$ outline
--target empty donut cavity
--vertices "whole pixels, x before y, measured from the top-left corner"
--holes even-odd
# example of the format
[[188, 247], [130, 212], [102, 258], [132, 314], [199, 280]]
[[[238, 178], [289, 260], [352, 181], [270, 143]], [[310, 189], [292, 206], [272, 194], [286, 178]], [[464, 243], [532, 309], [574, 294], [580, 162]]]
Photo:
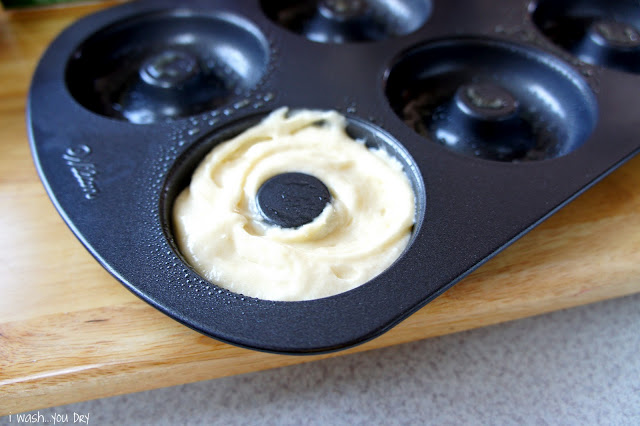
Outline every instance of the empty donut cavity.
[[477, 39], [451, 39], [427, 43], [415, 47], [404, 53], [390, 68], [385, 88], [388, 101], [398, 117], [419, 134], [453, 151], [469, 156], [498, 161], [536, 161], [562, 156], [579, 147], [589, 136], [594, 129], [597, 117], [597, 106], [595, 97], [583, 79], [567, 65], [551, 56], [535, 49], [501, 41]]
[[100, 115], [139, 124], [147, 124], [177, 119], [220, 107], [233, 97], [250, 90], [258, 84], [266, 71], [269, 58], [269, 44], [254, 25], [241, 18], [227, 14], [200, 14], [182, 11], [147, 14], [123, 20], [96, 32], [81, 44], [69, 59], [66, 70], [66, 85], [75, 100], [88, 109]]
[[575, 0], [553, 1], [544, 0], [538, 3], [532, 14], [532, 20], [539, 30], [554, 43], [577, 57], [584, 62], [625, 72], [640, 73], [640, 3], [633, 1], [622, 1], [612, 2], [588, 0]]
[[277, 24], [312, 41], [335, 44], [353, 42], [379, 41], [408, 34], [420, 28], [428, 19], [432, 9], [430, 0], [310, 0], [303, 1], [285, 0], [261, 0], [261, 6], [266, 15]]

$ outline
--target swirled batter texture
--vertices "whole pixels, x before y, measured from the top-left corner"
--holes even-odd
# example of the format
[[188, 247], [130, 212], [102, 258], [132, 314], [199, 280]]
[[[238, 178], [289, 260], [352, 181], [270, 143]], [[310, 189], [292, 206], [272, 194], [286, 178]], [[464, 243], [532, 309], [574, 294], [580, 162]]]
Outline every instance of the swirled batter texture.
[[[190, 184], [175, 200], [173, 212], [175, 234], [180, 250], [194, 268], [211, 282], [236, 293], [267, 300], [291, 301], [316, 299], [344, 292], [367, 282], [390, 266], [407, 246], [414, 221], [415, 209], [414, 193], [400, 163], [384, 151], [367, 149], [364, 144], [349, 137], [345, 130], [347, 120], [336, 112], [302, 110], [290, 113], [284, 108], [275, 111], [259, 124], [214, 148], [196, 169]], [[262, 184], [273, 176], [289, 172], [299, 172], [314, 176], [322, 181], [330, 191], [332, 199], [316, 219], [298, 228], [282, 228], [268, 224], [261, 215], [256, 204], [256, 195]]]

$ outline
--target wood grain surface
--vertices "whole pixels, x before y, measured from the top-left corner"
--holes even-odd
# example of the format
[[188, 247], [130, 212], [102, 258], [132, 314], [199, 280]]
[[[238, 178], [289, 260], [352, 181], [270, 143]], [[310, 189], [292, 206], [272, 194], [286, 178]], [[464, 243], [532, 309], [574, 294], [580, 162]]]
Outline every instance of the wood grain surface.
[[31, 75], [42, 52], [59, 31], [81, 16], [111, 3], [97, 5], [12, 13], [0, 12], [0, 244], [0, 415], [261, 370], [382, 347], [506, 321], [629, 294], [640, 292], [640, 157], [635, 158], [432, 303], [383, 336], [357, 348], [331, 355], [304, 357], [273, 355], [233, 347], [203, 336], [175, 322], [136, 298], [98, 265], [66, 227], [49, 200], [33, 166], [25, 126], [25, 102]]

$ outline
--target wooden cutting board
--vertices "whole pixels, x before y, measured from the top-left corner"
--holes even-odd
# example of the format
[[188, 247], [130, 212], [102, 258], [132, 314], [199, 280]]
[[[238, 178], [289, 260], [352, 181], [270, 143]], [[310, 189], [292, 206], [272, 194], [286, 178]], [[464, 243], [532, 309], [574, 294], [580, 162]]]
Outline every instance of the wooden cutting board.
[[432, 303], [383, 336], [357, 348], [331, 355], [304, 357], [273, 355], [233, 347], [203, 336], [175, 322], [136, 298], [96, 263], [62, 221], [51, 204], [33, 166], [25, 126], [25, 103], [30, 79], [38, 58], [59, 31], [80, 17], [110, 4], [7, 13], [0, 11], [0, 256], [0, 415], [272, 368], [402, 343], [640, 292], [640, 157], [632, 160]]

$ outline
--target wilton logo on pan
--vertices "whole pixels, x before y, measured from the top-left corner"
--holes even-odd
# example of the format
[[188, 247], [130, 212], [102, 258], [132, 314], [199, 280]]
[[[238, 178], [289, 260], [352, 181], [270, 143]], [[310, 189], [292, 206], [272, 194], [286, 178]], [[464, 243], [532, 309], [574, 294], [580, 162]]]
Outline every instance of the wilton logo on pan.
[[99, 191], [96, 185], [96, 175], [98, 174], [96, 165], [86, 160], [92, 152], [90, 147], [83, 144], [73, 148], [68, 148], [62, 157], [68, 166], [72, 174], [75, 178], [83, 193], [85, 198], [90, 200], [96, 198], [99, 192]]

